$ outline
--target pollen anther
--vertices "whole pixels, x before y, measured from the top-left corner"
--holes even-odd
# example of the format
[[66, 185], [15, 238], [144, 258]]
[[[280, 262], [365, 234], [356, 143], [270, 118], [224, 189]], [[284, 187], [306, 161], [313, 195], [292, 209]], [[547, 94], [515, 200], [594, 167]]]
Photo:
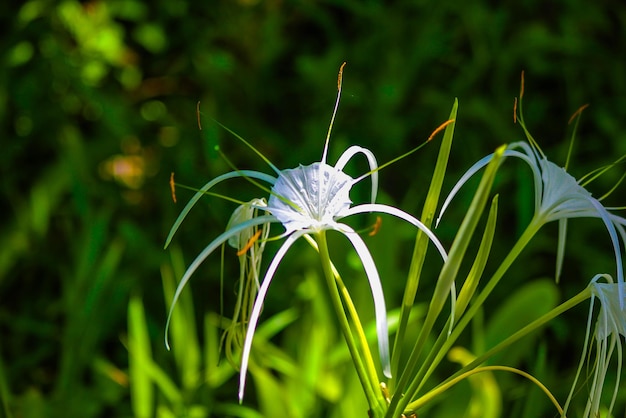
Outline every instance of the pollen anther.
[[374, 236], [377, 234], [380, 229], [382, 223], [382, 219], [379, 215], [378, 217], [377, 215], [375, 223], [373, 224], [372, 229], [368, 234], [370, 236]]
[[433, 131], [429, 137], [426, 142], [428, 142], [432, 140], [436, 135], [449, 125], [455, 122], [455, 119], [450, 119], [442, 124], [437, 128]]
[[254, 244], [258, 239], [262, 233], [262, 229], [258, 229], [254, 235], [249, 239], [245, 246], [236, 253], [237, 256], [241, 256], [245, 254]]
[[176, 195], [175, 193], [175, 189], [174, 172], [172, 172], [170, 178], [169, 183], [171, 191], [172, 197], [174, 203], [177, 203]]

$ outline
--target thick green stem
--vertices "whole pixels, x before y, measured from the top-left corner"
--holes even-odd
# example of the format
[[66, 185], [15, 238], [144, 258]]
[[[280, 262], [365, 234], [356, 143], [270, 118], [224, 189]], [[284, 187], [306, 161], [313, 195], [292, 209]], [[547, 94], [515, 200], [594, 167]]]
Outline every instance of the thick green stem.
[[466, 312], [455, 326], [451, 334], [447, 336], [447, 325], [438, 338], [431, 353], [414, 378], [413, 383], [406, 393], [416, 396], [428, 378], [439, 364], [475, 315], [483, 304], [486, 299], [513, 263], [516, 260], [538, 230], [540, 225], [533, 222], [527, 228], [503, 261], [482, 291], [478, 295]]
[[[492, 356], [510, 346], [522, 338], [535, 331], [563, 313], [590, 298], [591, 293], [588, 287], [580, 293], [556, 307], [549, 312], [532, 322], [492, 348], [472, 361], [440, 384], [437, 387], [418, 399], [410, 403], [406, 408], [415, 409], [424, 404], [425, 399], [431, 397], [433, 393], [438, 393], [451, 382], [479, 366]], [[443, 349], [440, 351], [447, 353], [449, 349]], [[426, 374], [426, 379], [430, 374], [431, 370]]]
[[353, 334], [340, 293], [344, 294], [348, 310], [353, 318], [358, 322], [358, 316], [345, 287], [339, 276], [335, 274], [328, 248], [325, 231], [320, 231], [315, 236], [325, 277], [328, 287], [331, 300], [342, 332], [346, 341], [349, 352], [353, 360], [358, 377], [361, 383], [370, 408], [370, 417], [375, 418], [383, 417], [385, 413], [387, 404], [380, 390], [376, 390], [379, 384], [372, 357], [360, 323], [357, 327], [359, 337], [365, 359], [365, 363]]

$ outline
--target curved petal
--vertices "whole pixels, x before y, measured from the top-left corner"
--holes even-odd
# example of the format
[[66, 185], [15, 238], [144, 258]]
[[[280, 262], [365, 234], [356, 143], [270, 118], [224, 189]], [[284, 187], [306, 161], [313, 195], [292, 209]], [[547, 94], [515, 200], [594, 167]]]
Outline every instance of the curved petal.
[[437, 248], [444, 262], [447, 260], [447, 254], [443, 246], [433, 232], [424, 225], [421, 221], [409, 214], [397, 208], [382, 204], [363, 204], [350, 208], [348, 211], [348, 215], [370, 212], [377, 212], [384, 213], [395, 216], [412, 224], [425, 233]]
[[223, 243], [233, 236], [240, 233], [247, 228], [265, 223], [278, 222], [278, 221], [274, 216], [264, 215], [241, 223], [224, 232], [210, 243], [204, 249], [189, 266], [178, 285], [171, 304], [168, 315], [165, 328], [165, 345], [169, 351], [168, 332], [169, 326], [173, 311], [179, 297], [186, 284], [202, 262], [216, 249]]
[[366, 245], [359, 235], [351, 228], [344, 224], [338, 224], [334, 229], [344, 234], [350, 241], [362, 262], [373, 296], [377, 329], [379, 350], [384, 376], [391, 378], [390, 356], [387, 317], [387, 313], [381, 281], [374, 261]]
[[[510, 156], [515, 156], [521, 159], [527, 163], [533, 172], [535, 203], [535, 211], [536, 213], [539, 209], [544, 191], [541, 172], [538, 161], [539, 157], [537, 151], [526, 142], [521, 141], [510, 144], [508, 148], [511, 152]], [[522, 148], [525, 152], [511, 151], [516, 148]]]
[[556, 283], [559, 283], [560, 278], [562, 270], [567, 232], [567, 225], [568, 219], [564, 218], [559, 220], [558, 227], [557, 255], [556, 258], [556, 266], [555, 277]]
[[362, 153], [367, 158], [370, 169], [370, 173], [361, 176], [354, 180], [354, 185], [368, 175], [371, 175], [372, 183], [371, 203], [374, 203], [376, 199], [378, 186], [378, 171], [377, 173], [378, 166], [377, 161], [373, 153], [368, 149], [358, 146], [351, 146], [342, 154], [335, 165], [335, 168], [340, 171], [344, 171], [342, 170], [352, 157], [358, 153]]
[[291, 232], [296, 230], [317, 227], [332, 223], [336, 217], [341, 217], [352, 203], [349, 197], [349, 193], [353, 183], [353, 178], [327, 164], [315, 163], [308, 166], [300, 166], [294, 169], [283, 170], [272, 188], [272, 194], [268, 201], [267, 210], [279, 219], [287, 231]]
[[199, 190], [195, 194], [186, 205], [176, 220], [171, 229], [166, 240], [164, 248], [167, 248], [177, 230], [191, 209], [204, 194], [210, 189], [219, 183], [230, 178], [242, 177], [255, 178], [266, 182], [273, 185], [276, 180], [274, 177], [261, 172], [250, 170], [242, 170], [240, 171], [235, 171], [223, 174], [213, 179], [207, 183]]
[[[473, 175], [490, 162], [494, 154], [492, 153], [483, 158], [470, 167], [455, 185], [445, 200], [435, 223], [435, 227], [437, 227], [445, 211], [454, 197], [460, 189]], [[509, 146], [509, 149], [505, 150], [504, 156], [510, 156], [519, 158], [527, 162], [530, 167], [533, 171], [535, 186], [535, 205], [537, 209], [540, 202], [542, 187], [541, 178], [541, 174], [536, 166], [538, 166], [526, 154], [510, 149], [511, 146], [522, 146], [528, 144], [522, 143], [514, 143]]]
[[596, 209], [598, 214], [605, 224], [609, 233], [614, 249], [616, 260], [618, 290], [619, 292], [620, 308], [624, 310], [624, 277], [622, 259], [620, 246], [615, 225], [612, 221], [609, 213], [600, 202], [593, 198], [589, 197], [590, 201]]
[[250, 316], [247, 330], [242, 352], [242, 357], [240, 371], [239, 393], [238, 394], [240, 404], [243, 399], [245, 387], [247, 370], [252, 343], [254, 334], [265, 298], [273, 277], [278, 267], [284, 256], [294, 242], [309, 231], [301, 230], [295, 232], [287, 238], [275, 255], [267, 271], [260, 287]]
[[441, 208], [438, 216], [435, 223], [435, 227], [437, 227], [445, 211], [452, 200], [463, 185], [478, 171], [489, 163], [493, 157], [494, 154], [490, 154], [478, 161], [468, 169], [458, 181], [448, 195]]

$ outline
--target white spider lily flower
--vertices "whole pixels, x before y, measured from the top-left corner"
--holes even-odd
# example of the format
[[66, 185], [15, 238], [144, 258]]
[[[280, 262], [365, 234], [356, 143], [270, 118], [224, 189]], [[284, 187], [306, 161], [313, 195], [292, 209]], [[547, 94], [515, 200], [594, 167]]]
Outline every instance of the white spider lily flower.
[[[567, 411], [572, 398], [585, 360], [592, 335], [591, 329], [595, 300], [597, 299], [600, 304], [600, 308], [593, 335], [596, 342], [596, 359], [593, 363], [594, 372], [590, 385], [590, 390], [583, 417], [600, 417], [601, 397], [612, 357], [617, 351], [617, 375], [612, 397], [606, 416], [611, 416], [611, 412], [614, 406], [618, 391], [623, 360], [623, 349], [621, 336], [626, 337], [626, 312], [622, 307], [625, 301], [620, 295], [623, 291], [624, 283], [615, 283], [609, 274], [599, 274], [592, 279], [589, 288], [591, 295], [590, 309], [587, 324], [585, 341], [581, 358], [574, 382], [564, 408], [563, 417]], [[603, 277], [607, 282], [598, 282]]]
[[[622, 256], [618, 233], [622, 236], [622, 242], [626, 242], [625, 219], [614, 214], [589, 192], [571, 175], [563, 168], [548, 160], [533, 140], [530, 144], [525, 142], [517, 142], [510, 144], [504, 154], [505, 156], [516, 157], [526, 162], [532, 171], [534, 181], [535, 211], [529, 227], [537, 229], [549, 222], [559, 220], [561, 224], [557, 254], [557, 280], [560, 274], [565, 240], [565, 222], [571, 218], [599, 218], [604, 222], [611, 240], [615, 255], [617, 278], [618, 283], [624, 284]], [[468, 179], [490, 161], [493, 153], [476, 162], [461, 178], [453, 188], [443, 205], [436, 223], [437, 225], [454, 196]], [[619, 286], [620, 299], [624, 299], [624, 286]]]
[[[360, 258], [372, 292], [376, 319], [379, 353], [384, 374], [390, 378], [390, 358], [385, 300], [379, 275], [373, 259], [365, 243], [358, 233], [339, 220], [355, 214], [376, 212], [388, 214], [407, 221], [425, 233], [435, 245], [444, 261], [448, 258], [446, 251], [435, 235], [415, 217], [394, 207], [375, 203], [378, 185], [378, 166], [375, 156], [370, 150], [357, 146], [351, 146], [341, 155], [334, 167], [326, 163], [330, 132], [339, 100], [341, 88], [341, 71], [338, 86], [339, 92], [325, 144], [321, 161], [292, 169], [279, 170], [266, 159], [251, 145], [241, 137], [236, 136], [259, 155], [276, 172], [276, 177], [252, 170], [233, 171], [222, 175], [209, 182], [197, 192], [183, 210], [174, 224], [166, 241], [167, 246], [185, 217], [196, 202], [212, 188], [223, 181], [239, 177], [247, 179], [263, 189], [257, 179], [272, 186], [267, 204], [252, 204], [251, 207], [265, 211], [266, 215], [256, 216], [233, 225], [207, 245], [186, 270], [175, 292], [166, 325], [166, 347], [168, 329], [172, 311], [184, 287], [198, 267], [214, 251], [226, 242], [234, 243], [243, 232], [262, 224], [281, 223], [285, 229], [285, 240], [269, 265], [262, 280], [250, 315], [241, 357], [239, 399], [243, 398], [247, 371], [254, 333], [256, 329], [266, 295], [273, 278], [283, 258], [294, 242], [304, 235], [311, 235], [314, 239], [317, 233], [327, 230], [334, 230], [344, 235], [350, 242]], [[351, 188], [366, 177], [371, 177], [372, 184], [370, 203], [353, 206], [349, 196]], [[368, 161], [370, 171], [355, 179], [343, 172], [344, 167], [357, 154], [365, 156]]]
[[[204, 260], [225, 242], [235, 243], [242, 233], [255, 226], [270, 223], [280, 223], [284, 226], [286, 239], [272, 260], [260, 285], [250, 317], [242, 354], [239, 399], [243, 397], [246, 373], [253, 337], [267, 292], [276, 271], [287, 251], [296, 240], [306, 234], [313, 234], [325, 230], [335, 230], [347, 236], [361, 260], [373, 295], [380, 355], [385, 374], [390, 375], [388, 331], [385, 302], [379, 275], [372, 257], [363, 239], [350, 227], [339, 220], [355, 214], [375, 212], [393, 215], [410, 223], [420, 229], [430, 238], [445, 261], [447, 257], [446, 251], [435, 235], [415, 217], [392, 206], [373, 203], [376, 196], [377, 183], [375, 174], [378, 167], [372, 151], [359, 147], [351, 147], [343, 154], [353, 156], [358, 152], [366, 155], [369, 160], [373, 185], [370, 203], [352, 206], [349, 194], [352, 187], [368, 175], [354, 179], [342, 171], [323, 162], [280, 171], [277, 178], [253, 171], [233, 172], [220, 176], [207, 184], [195, 195], [180, 215], [186, 215], [198, 198], [221, 181], [236, 177], [261, 179], [273, 185], [267, 206], [252, 203], [251, 207], [266, 211], [269, 215], [261, 215], [235, 224], [208, 244], [190, 265], [181, 280], [174, 296], [168, 319], [168, 326], [172, 310], [186, 283]], [[183, 219], [178, 219], [170, 233], [168, 243]], [[340, 157], [340, 162], [346, 161]]]

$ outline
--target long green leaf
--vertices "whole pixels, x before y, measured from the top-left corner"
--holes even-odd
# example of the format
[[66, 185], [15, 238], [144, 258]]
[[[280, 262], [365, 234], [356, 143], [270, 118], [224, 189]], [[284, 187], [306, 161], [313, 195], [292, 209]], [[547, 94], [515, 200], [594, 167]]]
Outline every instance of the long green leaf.
[[152, 355], [149, 336], [142, 299], [139, 295], [132, 295], [129, 302], [128, 309], [128, 339], [129, 361], [129, 381], [131, 397], [131, 407], [136, 418], [148, 418], [154, 416], [154, 391], [153, 384], [150, 377], [147, 372], [145, 364], [151, 359]]
[[[486, 168], [471, 204], [452, 245], [447, 262], [444, 265], [438, 278], [434, 293], [430, 303], [427, 315], [417, 341], [407, 363], [406, 367], [399, 379], [398, 385], [391, 402], [388, 412], [387, 417], [392, 417], [401, 415], [405, 407], [422, 383], [419, 379], [413, 379], [422, 350], [429, 335], [442, 309], [462, 263], [468, 246], [488, 199], [495, 176], [501, 162], [506, 146], [502, 146], [494, 152], [492, 159]], [[410, 385], [406, 385], [410, 381]]]
[[[420, 230], [417, 234], [403, 298], [398, 328], [395, 339], [392, 356], [392, 375], [397, 376], [403, 343], [407, 326], [409, 322], [410, 313], [413, 307], [421, 273], [429, 242], [428, 237]], [[421, 220], [426, 227], [430, 228], [434, 219], [449, 158], [456, 121], [446, 127], [433, 175], [422, 213]], [[450, 115], [449, 120], [456, 120], [458, 108], [458, 100], [455, 100]]]

